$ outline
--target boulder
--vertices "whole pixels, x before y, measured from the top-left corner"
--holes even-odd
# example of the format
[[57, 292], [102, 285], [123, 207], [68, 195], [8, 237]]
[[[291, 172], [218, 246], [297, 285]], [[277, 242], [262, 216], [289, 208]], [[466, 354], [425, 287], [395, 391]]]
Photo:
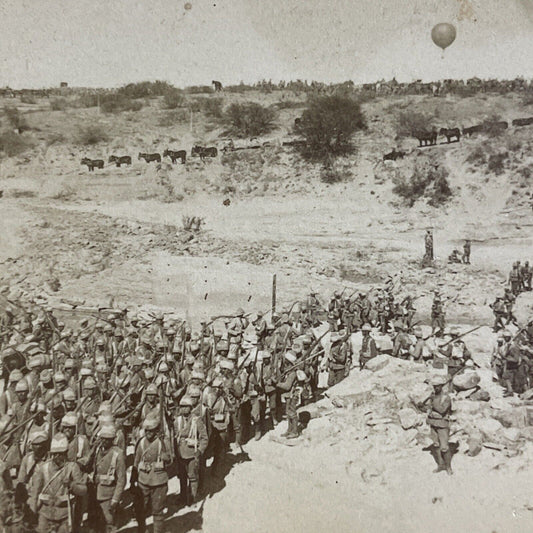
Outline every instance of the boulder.
[[402, 408], [398, 414], [402, 428], [406, 430], [416, 427], [420, 422], [420, 418], [418, 414], [414, 409], [410, 408]]
[[453, 384], [456, 389], [463, 391], [476, 388], [480, 381], [480, 376], [475, 372], [468, 372], [470, 373], [465, 373], [457, 375], [453, 378]]
[[529, 425], [528, 420], [528, 414], [527, 407], [515, 407], [510, 409], [500, 410], [494, 411], [491, 416], [495, 419], [499, 421], [503, 426], [508, 428], [512, 427], [521, 428], [525, 427]]
[[470, 396], [470, 400], [475, 401], [479, 401], [488, 402], [490, 399], [490, 395], [486, 390], [480, 389], [476, 391]]
[[475, 422], [478, 429], [483, 435], [486, 439], [495, 440], [495, 436], [502, 428], [501, 423], [493, 418], [486, 418]]
[[517, 428], [505, 428], [502, 432], [503, 436], [505, 440], [511, 443], [516, 443], [520, 438], [521, 434], [521, 430]]
[[390, 361], [390, 356], [383, 354], [378, 354], [377, 356], [371, 359], [366, 363], [365, 368], [366, 369], [374, 372], [378, 371], [382, 369], [388, 365]]
[[473, 432], [469, 437], [467, 441], [468, 449], [467, 454], [472, 457], [477, 456], [481, 452], [483, 444], [483, 435], [479, 432]]
[[433, 393], [433, 387], [426, 383], [416, 383], [412, 389], [409, 395], [410, 398], [416, 406], [422, 406], [426, 402], [427, 402]]

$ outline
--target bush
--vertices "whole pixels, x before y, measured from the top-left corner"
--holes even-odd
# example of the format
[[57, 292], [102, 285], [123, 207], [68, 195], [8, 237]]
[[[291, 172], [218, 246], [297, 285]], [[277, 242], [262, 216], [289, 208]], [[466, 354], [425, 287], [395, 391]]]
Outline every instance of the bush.
[[467, 157], [465, 162], [476, 165], [480, 165], [485, 164], [487, 160], [487, 156], [484, 149], [480, 146], [477, 146]]
[[4, 109], [4, 113], [10, 126], [15, 129], [20, 133], [27, 131], [31, 129], [28, 124], [26, 119], [20, 112], [17, 107], [9, 107], [5, 106]]
[[505, 163], [509, 157], [509, 152], [500, 152], [502, 153], [493, 154], [489, 156], [487, 169], [488, 168], [489, 172], [493, 172], [494, 174], [498, 175], [502, 174], [505, 170]]
[[429, 131], [432, 127], [431, 121], [429, 117], [422, 113], [413, 111], [408, 111], [400, 113], [397, 125], [397, 133], [398, 137], [410, 137], [414, 136], [420, 132]]
[[86, 146], [95, 145], [101, 142], [105, 142], [109, 140], [109, 136], [104, 125], [94, 124], [92, 125], [84, 126], [80, 126], [78, 129], [77, 140], [76, 138], [78, 144]]
[[186, 110], [180, 109], [182, 110], [173, 110], [160, 115], [158, 122], [159, 127], [170, 127], [188, 122], [189, 118], [189, 114]]
[[5, 131], [0, 134], [0, 152], [3, 152], [6, 156], [11, 157], [19, 155], [24, 152], [28, 149], [32, 147], [32, 143], [24, 137], [12, 131]]
[[321, 170], [320, 174], [320, 178], [322, 182], [329, 184], [335, 184], [350, 180], [352, 176], [350, 172], [344, 169], [340, 169], [331, 164], [325, 164]]
[[214, 92], [211, 86], [190, 86], [185, 89], [186, 94], [209, 94]]
[[366, 122], [359, 102], [351, 98], [335, 95], [315, 98], [311, 100], [307, 108], [303, 113], [299, 123], [299, 132], [306, 138], [307, 146], [301, 151], [304, 156], [313, 159], [326, 159], [332, 156], [353, 152], [354, 148], [351, 142], [351, 137], [355, 132], [366, 128]]
[[137, 100], [133, 100], [122, 95], [118, 94], [111, 94], [100, 97], [100, 107], [103, 112], [108, 113], [117, 113], [127, 111], [139, 111], [143, 107], [143, 103]]
[[163, 104], [166, 109], [175, 109], [183, 106], [185, 102], [185, 98], [182, 92], [178, 89], [173, 88], [172, 90], [167, 92], [164, 96], [163, 100]]
[[413, 172], [409, 178], [397, 178], [393, 188], [393, 192], [402, 198], [404, 202], [408, 207], [412, 207], [420, 198], [425, 197], [428, 199], [428, 204], [435, 207], [443, 204], [450, 199], [453, 194], [448, 181], [448, 171], [443, 167], [436, 165], [430, 161], [416, 162]]
[[67, 107], [67, 102], [66, 98], [55, 98], [50, 101], [50, 106], [51, 110], [56, 111], [61, 111], [66, 109]]
[[163, 96], [177, 89], [174, 86], [164, 81], [157, 81], [153, 82], [145, 81], [146, 82], [132, 83], [128, 84], [118, 89], [116, 94], [129, 99], [150, 98], [150, 97]]
[[273, 130], [275, 126], [274, 123], [276, 116], [274, 111], [257, 103], [250, 102], [239, 104], [235, 103], [230, 105], [224, 113], [223, 118], [230, 128], [228, 133], [240, 137], [251, 137], [263, 135]]
[[26, 104], [30, 104], [32, 105], [37, 103], [36, 99], [33, 96], [29, 95], [22, 95], [20, 98], [20, 102]]
[[98, 104], [99, 98], [97, 94], [83, 94], [74, 100], [73, 106], [79, 108], [85, 108], [96, 107]]
[[194, 112], [203, 112], [207, 116], [213, 118], [223, 118], [223, 111], [222, 113], [223, 106], [223, 98], [193, 98], [189, 103], [190, 109]]
[[306, 106], [306, 103], [302, 101], [296, 100], [282, 100], [272, 105], [272, 107], [278, 109], [278, 110], [289, 109], [297, 109], [302, 108]]

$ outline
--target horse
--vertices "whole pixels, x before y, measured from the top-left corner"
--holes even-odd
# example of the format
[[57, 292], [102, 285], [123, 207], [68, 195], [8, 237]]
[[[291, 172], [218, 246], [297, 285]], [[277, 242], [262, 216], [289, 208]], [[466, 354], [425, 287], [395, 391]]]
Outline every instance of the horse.
[[214, 87], [215, 92], [221, 92], [222, 90], [222, 83], [218, 81], [212, 80], [211, 84], [215, 86]]
[[160, 163], [161, 161], [161, 155], [158, 153], [150, 153], [152, 154], [146, 153], [139, 153], [138, 156], [138, 160], [144, 159], [146, 163], [149, 163], [155, 161]]
[[131, 156], [119, 156], [111, 155], [108, 160], [109, 163], [113, 163], [113, 162], [117, 165], [115, 166], [120, 168], [122, 164], [128, 165], [132, 165], [132, 161]]
[[483, 131], [483, 125], [475, 125], [477, 126], [466, 127], [468, 128], [463, 128], [462, 134], [469, 137], [475, 133], [478, 133]]
[[174, 165], [177, 161], [179, 159], [181, 160], [181, 164], [185, 164], [186, 160], [186, 151], [184, 150], [173, 151], [173, 150], [166, 149], [163, 154], [163, 157], [170, 157], [171, 160]]
[[215, 157], [218, 155], [218, 151], [216, 147], [205, 147], [198, 145], [194, 145], [191, 151], [191, 157], [197, 156], [201, 157], [202, 162], [206, 157]]
[[388, 161], [386, 160], [395, 161], [398, 159], [402, 159], [405, 157], [406, 153], [402, 151], [396, 151], [394, 148], [392, 151], [384, 155], [383, 156], [383, 161]]
[[104, 160], [98, 159], [94, 160], [87, 158], [83, 158], [81, 161], [81, 165], [85, 165], [87, 166], [89, 171], [94, 171], [94, 168], [103, 169], [104, 167]]
[[519, 126], [527, 126], [533, 124], [533, 117], [530, 117], [528, 118], [514, 119], [512, 122], [512, 126], [516, 127]]
[[436, 145], [438, 136], [437, 132], [434, 128], [432, 131], [421, 131], [414, 134], [414, 136], [418, 141], [420, 147], [425, 146], [432, 145]]
[[461, 134], [460, 129], [456, 127], [457, 128], [450, 128], [452, 129], [445, 128], [441, 128], [439, 133], [440, 135], [444, 135], [447, 139], [448, 143], [452, 142], [452, 138], [455, 137], [457, 142], [461, 141], [460, 140]]

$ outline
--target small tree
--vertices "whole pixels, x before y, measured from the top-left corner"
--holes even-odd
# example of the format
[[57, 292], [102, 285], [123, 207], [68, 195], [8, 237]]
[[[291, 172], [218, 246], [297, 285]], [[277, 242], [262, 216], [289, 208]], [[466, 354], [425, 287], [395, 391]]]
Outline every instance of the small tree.
[[430, 119], [423, 113], [410, 111], [400, 113], [397, 125], [397, 134], [399, 138], [416, 136], [419, 133], [431, 130], [432, 127]]
[[273, 130], [275, 126], [274, 123], [276, 116], [275, 111], [253, 102], [248, 102], [240, 104], [234, 103], [229, 106], [223, 115], [223, 119], [229, 126], [229, 133], [239, 137], [251, 137], [265, 134]]
[[353, 151], [354, 147], [351, 143], [351, 137], [355, 132], [366, 128], [366, 122], [359, 102], [349, 97], [337, 95], [316, 98], [312, 100], [300, 119], [298, 130], [306, 139], [307, 145], [304, 150], [304, 155], [317, 159], [324, 159]]

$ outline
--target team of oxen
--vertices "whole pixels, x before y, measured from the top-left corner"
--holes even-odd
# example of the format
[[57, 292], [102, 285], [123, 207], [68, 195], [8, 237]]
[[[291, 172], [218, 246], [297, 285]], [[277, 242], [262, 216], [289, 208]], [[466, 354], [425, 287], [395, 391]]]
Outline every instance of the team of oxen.
[[[175, 164], [179, 161], [185, 165], [187, 158], [187, 150], [175, 150], [165, 149], [162, 156], [160, 153], [149, 153], [139, 152], [137, 160], [143, 160], [147, 163], [155, 162], [160, 164], [162, 159], [166, 157], [170, 158], [171, 162]], [[191, 157], [199, 157], [203, 161], [208, 157], [212, 158], [218, 156], [218, 149], [215, 147], [207, 147], [196, 145], [191, 149]], [[132, 165], [132, 157], [128, 155], [121, 156], [111, 155], [108, 159], [108, 163], [113, 164], [119, 168], [123, 165]], [[95, 169], [103, 169], [105, 164], [104, 159], [92, 159], [84, 157], [81, 161], [81, 165], [86, 165], [91, 172]]]
[[[491, 121], [461, 129], [457, 127], [436, 129], [416, 131], [412, 136], [419, 141], [419, 147], [432, 146], [436, 145], [439, 136], [445, 136], [447, 143], [456, 142], [460, 142], [461, 136], [468, 137], [478, 133], [487, 133], [507, 130], [510, 124], [506, 121]], [[394, 149], [392, 151], [382, 156], [384, 161], [401, 159], [407, 155], [407, 152]], [[533, 117], [513, 119], [511, 124], [514, 128], [533, 125]]]

